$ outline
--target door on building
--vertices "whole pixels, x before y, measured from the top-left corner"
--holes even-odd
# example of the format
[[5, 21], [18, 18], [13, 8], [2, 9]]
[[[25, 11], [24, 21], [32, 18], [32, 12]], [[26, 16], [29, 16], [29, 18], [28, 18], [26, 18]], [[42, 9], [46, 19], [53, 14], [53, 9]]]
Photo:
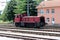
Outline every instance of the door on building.
[[56, 19], [52, 18], [52, 24], [55, 24], [55, 20]]
[[45, 24], [45, 18], [46, 17], [42, 16], [40, 18], [40, 26], [44, 26]]

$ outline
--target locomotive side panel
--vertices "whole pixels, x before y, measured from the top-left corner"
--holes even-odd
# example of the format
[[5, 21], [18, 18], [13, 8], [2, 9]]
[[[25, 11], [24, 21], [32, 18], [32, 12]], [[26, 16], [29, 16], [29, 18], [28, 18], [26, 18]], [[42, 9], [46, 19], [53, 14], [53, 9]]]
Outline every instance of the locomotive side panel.
[[23, 17], [22, 20], [23, 22], [28, 23], [35, 23], [40, 22], [40, 18], [36, 16], [25, 16], [27, 17]]
[[22, 18], [22, 22], [24, 22], [24, 25], [27, 27], [37, 27], [38, 24], [36, 24], [40, 22], [40, 17], [34, 16], [26, 16]]

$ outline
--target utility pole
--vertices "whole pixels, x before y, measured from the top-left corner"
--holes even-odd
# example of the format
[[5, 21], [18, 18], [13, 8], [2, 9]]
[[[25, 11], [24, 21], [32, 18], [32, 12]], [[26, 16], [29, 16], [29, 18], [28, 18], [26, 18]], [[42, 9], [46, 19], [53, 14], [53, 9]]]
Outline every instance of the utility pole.
[[29, 0], [27, 0], [27, 15], [30, 16], [29, 9]]

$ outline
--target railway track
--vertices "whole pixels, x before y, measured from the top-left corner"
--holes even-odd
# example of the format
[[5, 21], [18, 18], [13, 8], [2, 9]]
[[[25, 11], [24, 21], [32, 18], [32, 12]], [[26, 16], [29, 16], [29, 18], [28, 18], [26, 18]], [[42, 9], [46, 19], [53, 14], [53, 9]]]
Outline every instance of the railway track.
[[1, 25], [0, 28], [0, 36], [7, 37], [20, 39], [29, 40], [42, 40], [40, 39], [47, 40], [53, 40], [51, 39], [56, 40], [60, 40], [60, 29], [58, 28], [57, 30], [56, 28], [52, 29], [45, 29], [47, 28], [43, 29], [33, 28], [27, 28], [17, 27], [10, 25]]
[[54, 31], [50, 30], [43, 30], [45, 29], [39, 30], [30, 30], [18, 29], [8, 29], [0, 28], [0, 31], [9, 31], [14, 32], [18, 33], [16, 32], [20, 33], [18, 32], [23, 33], [28, 33], [33, 34], [44, 35], [56, 36], [60, 36], [60, 32], [55, 32], [55, 29]]

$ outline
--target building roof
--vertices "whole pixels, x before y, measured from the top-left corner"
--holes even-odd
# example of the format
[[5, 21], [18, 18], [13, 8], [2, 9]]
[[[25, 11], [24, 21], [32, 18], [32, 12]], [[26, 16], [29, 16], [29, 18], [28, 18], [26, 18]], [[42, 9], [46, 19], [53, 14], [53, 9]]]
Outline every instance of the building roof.
[[53, 7], [60, 6], [60, 0], [49, 0], [47, 1], [42, 1], [36, 8], [48, 7]]

